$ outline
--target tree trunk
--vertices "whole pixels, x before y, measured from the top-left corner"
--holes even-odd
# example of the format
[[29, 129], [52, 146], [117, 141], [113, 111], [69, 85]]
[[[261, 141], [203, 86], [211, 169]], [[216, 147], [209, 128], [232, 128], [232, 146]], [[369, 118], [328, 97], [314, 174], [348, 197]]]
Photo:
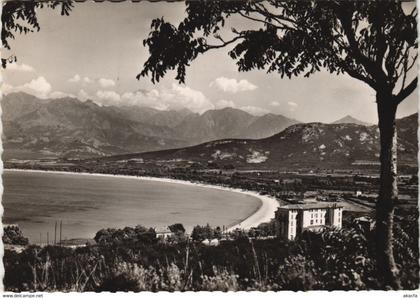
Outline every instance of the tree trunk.
[[391, 94], [387, 95], [377, 94], [377, 102], [379, 122], [380, 140], [380, 184], [379, 195], [376, 207], [376, 243], [377, 257], [378, 277], [384, 280], [384, 288], [400, 289], [401, 286], [398, 275], [398, 270], [395, 263], [393, 252], [393, 220], [395, 203], [398, 198], [397, 175], [397, 136], [395, 119], [397, 106], [394, 102]]

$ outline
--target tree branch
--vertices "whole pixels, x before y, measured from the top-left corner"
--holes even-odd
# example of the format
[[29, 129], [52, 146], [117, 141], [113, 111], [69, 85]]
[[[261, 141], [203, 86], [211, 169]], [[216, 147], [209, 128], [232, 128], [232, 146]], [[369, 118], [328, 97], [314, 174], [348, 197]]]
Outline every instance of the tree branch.
[[375, 90], [376, 90], [376, 84], [373, 80], [368, 77], [362, 75], [359, 71], [355, 70], [348, 65], [343, 61], [342, 60], [341, 66], [345, 72], [346, 72], [352, 77], [362, 81], [369, 85], [369, 86]]
[[[381, 67], [378, 68], [376, 64], [362, 53], [357, 42], [355, 38], [355, 34], [352, 29], [352, 21], [351, 17], [347, 15], [348, 11], [343, 13], [338, 13], [337, 17], [341, 24], [344, 33], [349, 43], [349, 51], [352, 55], [365, 69], [370, 75], [378, 80], [382, 81], [386, 81], [387, 78]], [[376, 91], [376, 82], [374, 82], [375, 86], [374, 88]]]
[[[245, 37], [241, 35], [239, 35], [234, 38], [219, 45], [205, 45], [204, 50], [204, 52], [213, 49], [217, 49], [222, 48], [230, 44], [234, 43], [234, 42], [243, 38]], [[223, 39], [219, 38], [217, 39], [221, 40]]]
[[394, 97], [395, 100], [397, 105], [400, 103], [407, 97], [417, 88], [418, 78], [416, 77], [409, 85], [395, 96]]
[[243, 17], [250, 20], [262, 23], [266, 25], [267, 26], [271, 26], [280, 30], [295, 30], [294, 28], [286, 26], [283, 23], [281, 28], [279, 25], [274, 25], [274, 24], [267, 21], [255, 18], [245, 14], [243, 12], [239, 11], [238, 10], [238, 14], [239, 14]]
[[292, 28], [283, 22], [287, 22], [290, 24], [297, 25], [295, 20], [292, 19], [287, 17], [271, 13], [263, 4], [259, 2], [256, 2], [252, 4], [254, 8], [250, 8], [248, 11], [257, 13], [263, 16], [263, 17], [270, 18], [274, 20], [279, 24], [286, 27], [291, 30], [296, 30], [296, 28]]

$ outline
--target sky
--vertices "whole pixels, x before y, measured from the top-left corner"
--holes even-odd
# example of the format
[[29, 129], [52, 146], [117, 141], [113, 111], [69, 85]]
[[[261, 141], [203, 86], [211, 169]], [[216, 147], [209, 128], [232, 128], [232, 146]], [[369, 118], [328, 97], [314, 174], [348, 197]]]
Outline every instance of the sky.
[[[268, 74], [264, 71], [238, 72], [234, 61], [227, 55], [228, 48], [206, 53], [195, 60], [187, 70], [186, 84], [179, 84], [175, 79], [175, 73], [169, 72], [161, 82], [153, 85], [148, 78], [136, 79], [136, 75], [140, 72], [148, 56], [147, 48], [143, 47], [142, 42], [148, 35], [152, 19], [163, 17], [168, 21], [176, 24], [183, 19], [185, 8], [183, 3], [160, 2], [156, 3], [147, 2], [135, 3], [126, 1], [121, 3], [104, 2], [100, 3], [91, 2], [77, 3], [69, 16], [61, 16], [58, 10], [42, 9], [37, 12], [41, 30], [27, 35], [16, 35], [16, 39], [10, 42], [12, 50], [3, 53], [3, 57], [13, 54], [19, 58], [17, 64], [11, 65], [3, 73], [3, 92], [25, 91], [44, 99], [72, 96], [84, 101], [90, 99], [101, 105], [128, 105], [147, 106], [163, 110], [187, 108], [194, 112], [202, 113], [207, 110], [228, 107], [238, 108], [256, 115], [271, 113], [279, 114], [305, 122], [332, 122], [346, 115], [371, 123], [377, 123], [375, 97], [374, 91], [365, 84], [346, 75], [337, 76], [322, 71], [308, 78], [283, 79], [277, 74]], [[417, 93], [416, 91], [399, 106], [398, 117], [402, 117], [416, 112], [418, 108]], [[256, 25], [236, 18], [227, 26], [244, 28]]]

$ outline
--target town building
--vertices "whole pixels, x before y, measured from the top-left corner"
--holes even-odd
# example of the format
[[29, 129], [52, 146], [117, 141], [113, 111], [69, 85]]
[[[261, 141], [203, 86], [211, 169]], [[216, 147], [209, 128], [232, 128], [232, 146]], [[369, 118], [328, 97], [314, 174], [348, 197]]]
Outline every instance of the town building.
[[175, 234], [167, 227], [158, 227], [160, 228], [155, 228], [156, 238], [161, 238], [159, 239], [165, 240], [171, 237], [174, 237]]
[[285, 185], [302, 184], [302, 179], [300, 178], [285, 178], [281, 180], [281, 182], [284, 186]]
[[316, 202], [318, 203], [285, 205], [278, 208], [275, 214], [275, 218], [276, 232], [277, 236], [292, 240], [299, 234], [306, 230], [319, 230], [327, 226], [342, 228], [342, 215], [343, 207], [336, 203], [332, 203]]

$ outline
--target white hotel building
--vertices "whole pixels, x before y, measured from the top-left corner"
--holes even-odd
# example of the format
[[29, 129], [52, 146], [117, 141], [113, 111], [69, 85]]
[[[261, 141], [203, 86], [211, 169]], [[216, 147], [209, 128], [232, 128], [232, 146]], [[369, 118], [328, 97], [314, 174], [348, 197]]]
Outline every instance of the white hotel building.
[[343, 207], [336, 203], [324, 203], [320, 202], [317, 203], [286, 205], [279, 207], [275, 214], [276, 232], [278, 236], [292, 240], [299, 234], [306, 230], [318, 230], [323, 228], [326, 226], [331, 226], [341, 228], [342, 226], [342, 215]]

